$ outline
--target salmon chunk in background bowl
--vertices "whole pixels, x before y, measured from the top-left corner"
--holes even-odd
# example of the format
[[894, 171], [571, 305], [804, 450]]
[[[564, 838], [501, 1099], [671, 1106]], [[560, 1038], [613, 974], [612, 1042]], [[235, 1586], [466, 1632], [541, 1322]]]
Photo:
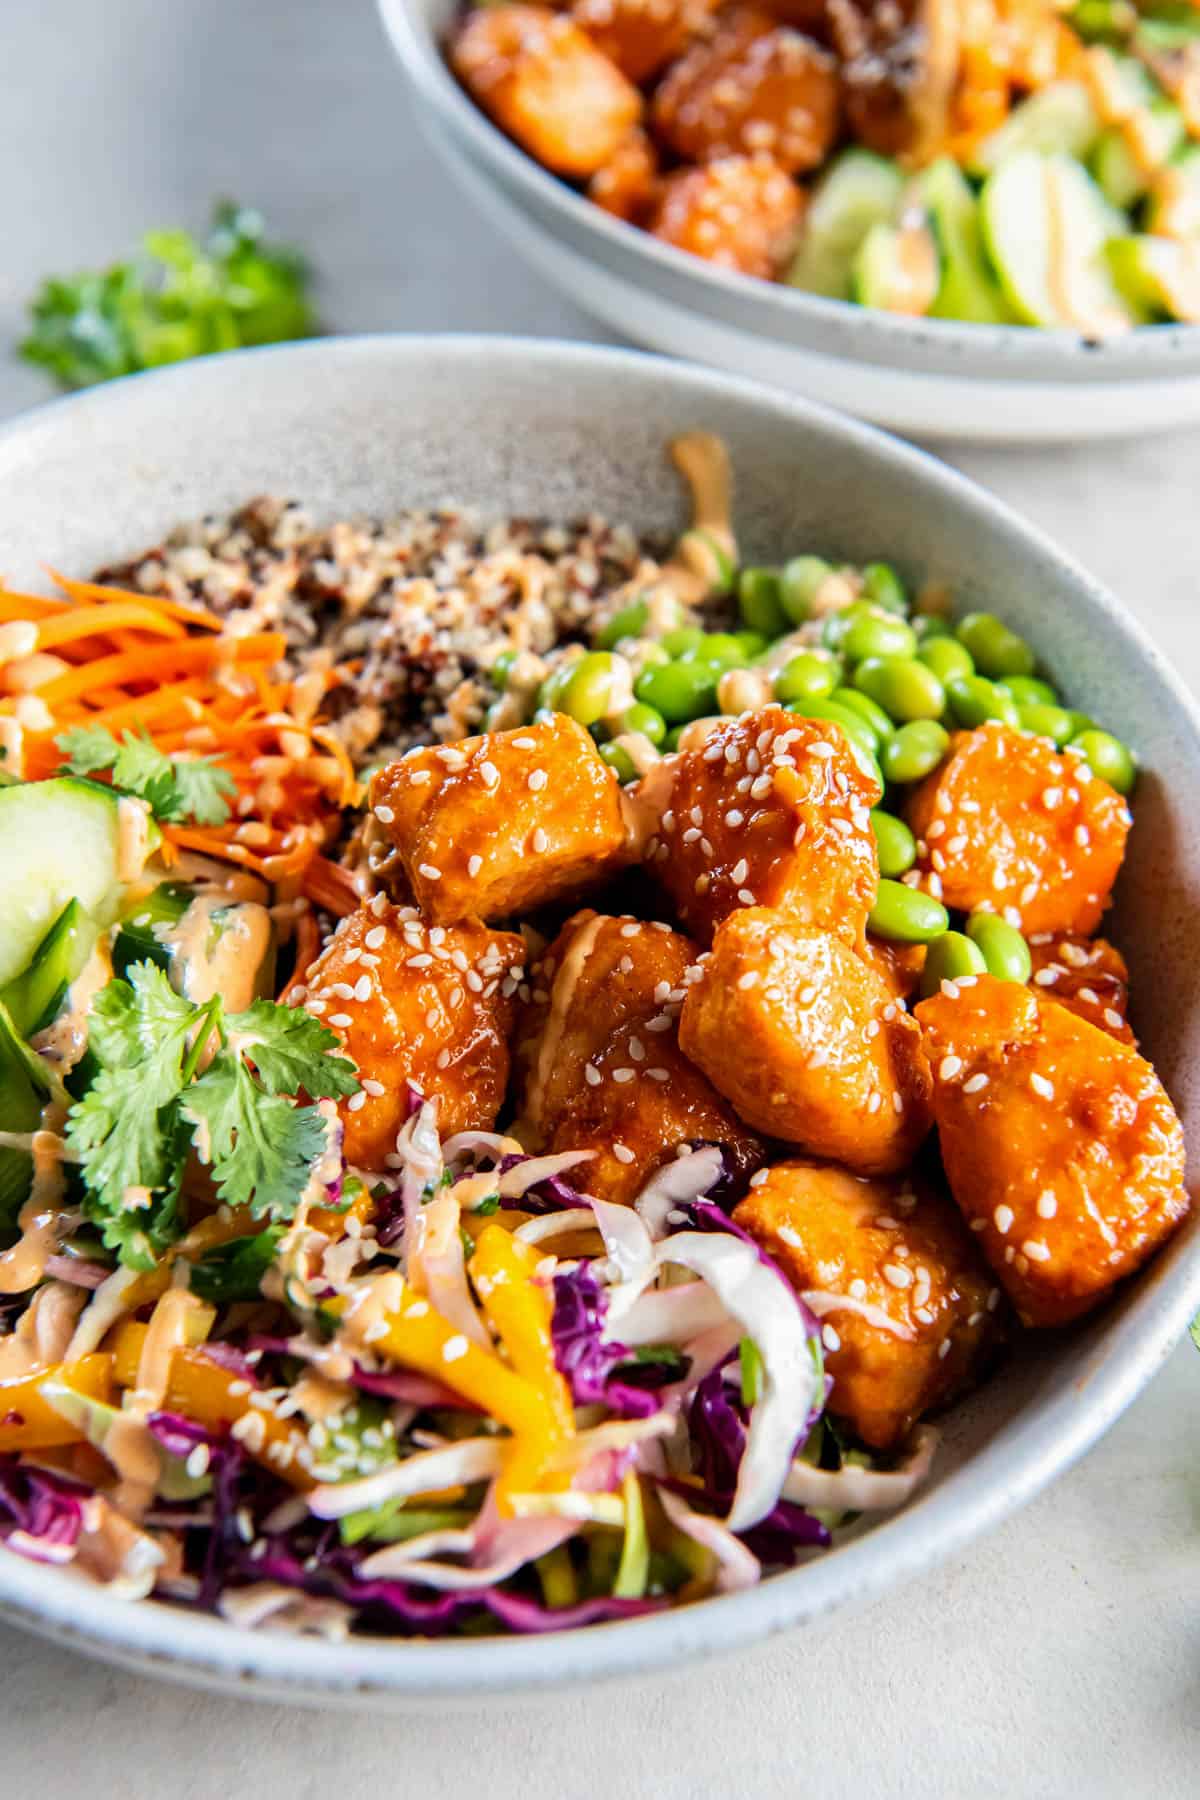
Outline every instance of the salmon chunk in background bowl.
[[[399, 1707], [664, 1670], [888, 1594], [1027, 1500], [1090, 1446], [1153, 1375], [1200, 1301], [1197, 1229], [1183, 1181], [1199, 1032], [1188, 952], [1200, 867], [1192, 820], [1200, 741], [1193, 705], [1114, 600], [993, 500], [913, 449], [765, 390], [649, 357], [508, 339], [349, 339], [213, 359], [59, 403], [0, 434], [7, 661], [0, 823], [46, 807], [80, 831], [79, 871], [172, 868], [111, 923], [113, 975], [78, 1076], [78, 993], [50, 1038], [33, 1028], [63, 1002], [46, 982], [112, 889], [50, 891], [55, 835], [5, 868], [65, 923], [43, 959], [9, 977], [6, 1016], [85, 1092], [5, 1156], [73, 1145], [84, 1190], [35, 1310], [17, 1294], [27, 1407], [4, 1413], [0, 1610], [16, 1623], [137, 1668], [289, 1698]], [[189, 1055], [163, 1105], [191, 1146], [180, 1214], [160, 1170], [144, 1190], [112, 1185], [101, 1151], [124, 1129], [103, 1096], [128, 1089], [133, 1018], [145, 1042], [195, 1025], [195, 1008], [219, 1036], [210, 1062]], [[159, 1445], [171, 1492], [138, 1498], [140, 1427]], [[275, 1211], [256, 1218], [238, 1133], [270, 1119], [251, 1164]], [[243, 1484], [212, 1565], [198, 1540], [232, 1479]], [[83, 677], [108, 629], [153, 641], [105, 650], [102, 688]], [[230, 746], [233, 721], [264, 738], [253, 765]], [[249, 1280], [241, 1257], [267, 1226], [267, 1259]], [[143, 721], [124, 745], [100, 722]], [[37, 1373], [53, 1344], [69, 1373]]]
[[768, 381], [916, 435], [983, 441], [1072, 440], [1164, 428], [1200, 417], [1200, 117], [1195, 100], [1200, 14], [1169, 5], [1061, 10], [1049, 0], [905, 0], [762, 0], [577, 0], [571, 7], [512, 3], [460, 6], [452, 0], [378, 0], [434, 150], [542, 276], [611, 328], [648, 346]]

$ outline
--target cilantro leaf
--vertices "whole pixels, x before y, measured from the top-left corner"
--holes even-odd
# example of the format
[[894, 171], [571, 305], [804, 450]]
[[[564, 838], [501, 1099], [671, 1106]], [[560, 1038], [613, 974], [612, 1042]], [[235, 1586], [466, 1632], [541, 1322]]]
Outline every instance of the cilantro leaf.
[[113, 767], [120, 752], [120, 747], [114, 735], [102, 726], [83, 725], [65, 731], [56, 738], [56, 744], [66, 759], [65, 772], [84, 775], [107, 771]]
[[203, 1300], [216, 1305], [259, 1298], [261, 1280], [273, 1261], [284, 1228], [274, 1224], [255, 1234], [234, 1239], [211, 1251], [190, 1270], [190, 1289]]
[[202, 826], [214, 826], [222, 824], [228, 819], [237, 790], [236, 783], [230, 771], [214, 757], [186, 758], [181, 756], [172, 759], [175, 792], [174, 809], [169, 818], [170, 822], [181, 822], [187, 818]]
[[299, 1107], [282, 1096], [264, 1093], [239, 1055], [224, 1049], [182, 1098], [182, 1113], [201, 1127], [195, 1140], [203, 1160], [210, 1161], [219, 1197], [228, 1204], [248, 1206], [255, 1217], [291, 1218], [314, 1165], [327, 1148], [328, 1122], [315, 1106]]
[[123, 1264], [142, 1269], [152, 1268], [158, 1255], [178, 1237], [182, 1228], [179, 1213], [182, 1180], [188, 1149], [188, 1135], [173, 1116], [170, 1101], [160, 1102], [169, 1084], [161, 1071], [157, 1083], [147, 1083], [143, 1067], [126, 1069], [102, 1070], [82, 1100], [72, 1110], [67, 1129], [68, 1141], [81, 1153], [85, 1193], [82, 1212], [100, 1228], [104, 1244], [118, 1253]]
[[341, 1047], [335, 1035], [302, 1009], [283, 1006], [261, 999], [244, 1012], [228, 1016], [226, 1025], [237, 1050], [251, 1059], [267, 1092], [273, 1095], [293, 1095], [303, 1089], [314, 1099], [344, 1097], [358, 1091], [359, 1084], [352, 1061], [334, 1053]]
[[1200, 1314], [1199, 1312], [1191, 1322], [1189, 1328], [1189, 1333], [1193, 1342], [1197, 1349], [1200, 1349]]
[[165, 818], [173, 808], [176, 800], [176, 784], [172, 760], [156, 746], [144, 730], [137, 734], [126, 728], [112, 772], [112, 779], [115, 786], [146, 801], [157, 818]]

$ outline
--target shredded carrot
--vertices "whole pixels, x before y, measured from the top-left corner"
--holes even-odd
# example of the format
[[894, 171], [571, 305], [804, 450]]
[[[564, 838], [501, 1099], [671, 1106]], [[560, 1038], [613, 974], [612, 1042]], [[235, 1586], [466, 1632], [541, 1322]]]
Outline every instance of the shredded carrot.
[[108, 636], [130, 627], [173, 639], [184, 637], [183, 628], [175, 622], [143, 606], [132, 603], [99, 604], [74, 608], [42, 622], [38, 628], [38, 649], [45, 650], [82, 638], [98, 635]]
[[37, 691], [40, 698], [51, 707], [85, 693], [89, 688], [134, 682], [156, 682], [184, 672], [259, 661], [276, 662], [285, 654], [286, 642], [280, 633], [257, 633], [238, 638], [193, 638], [148, 649], [105, 657], [52, 680]]
[[96, 600], [108, 603], [130, 601], [157, 611], [182, 624], [219, 632], [224, 629], [223, 621], [209, 610], [199, 605], [183, 604], [157, 594], [136, 592], [66, 577], [47, 565], [47, 570], [57, 586], [74, 600]]
[[60, 600], [39, 596], [33, 596], [0, 588], [0, 623], [54, 617], [67, 612], [66, 603]]
[[319, 854], [312, 857], [303, 873], [302, 892], [315, 904], [339, 917], [355, 912], [361, 903], [361, 897], [356, 888], [350, 871]]

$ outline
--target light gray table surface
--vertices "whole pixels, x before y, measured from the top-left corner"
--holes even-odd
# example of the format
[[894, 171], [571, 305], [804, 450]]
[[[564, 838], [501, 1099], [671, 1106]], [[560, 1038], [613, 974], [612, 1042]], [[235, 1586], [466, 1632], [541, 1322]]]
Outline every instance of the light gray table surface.
[[[510, 1710], [387, 1720], [250, 1705], [138, 1680], [0, 1627], [0, 1792], [14, 1796], [298, 1800], [367, 1794], [686, 1800], [812, 1795], [817, 1800], [976, 1796], [1159, 1800], [1200, 1793], [1200, 1360], [1183, 1345], [1140, 1402], [1083, 1464], [1022, 1514], [932, 1576], [868, 1609], [724, 1666]], [[438, 329], [604, 338], [585, 316], [546, 290], [428, 158], [368, 0], [0, 0], [0, 55], [6, 75], [0, 120], [0, 417], [37, 403], [48, 392], [39, 373], [6, 359], [38, 277], [114, 258], [149, 224], [202, 223], [211, 198], [224, 192], [262, 206], [279, 232], [307, 248], [320, 270], [323, 314], [337, 331]], [[1200, 687], [1200, 637], [1196, 622], [1200, 433], [1087, 450], [957, 451], [951, 459], [1057, 536], [1108, 582]]]

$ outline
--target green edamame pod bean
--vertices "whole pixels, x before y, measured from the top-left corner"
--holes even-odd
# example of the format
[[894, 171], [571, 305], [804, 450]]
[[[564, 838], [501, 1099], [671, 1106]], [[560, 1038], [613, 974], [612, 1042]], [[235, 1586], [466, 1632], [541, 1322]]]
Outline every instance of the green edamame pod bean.
[[831, 565], [819, 557], [806, 555], [793, 558], [785, 564], [780, 576], [780, 597], [782, 608], [788, 620], [794, 625], [802, 624], [810, 615], [812, 600], [818, 589], [832, 572]]
[[852, 677], [853, 686], [873, 699], [897, 724], [922, 719], [937, 719], [945, 709], [946, 699], [945, 689], [935, 673], [925, 664], [910, 656], [870, 657], [859, 664]]
[[493, 661], [488, 671], [491, 682], [499, 690], [503, 691], [507, 685], [512, 670], [520, 653], [514, 649], [501, 652]]
[[693, 626], [677, 626], [666, 632], [659, 641], [664, 651], [672, 658], [681, 656], [690, 650], [694, 650], [703, 640], [706, 634], [701, 628]]
[[848, 662], [856, 663], [868, 658], [894, 656], [913, 657], [917, 648], [917, 640], [911, 628], [904, 619], [893, 615], [870, 614], [853, 619], [839, 647]]
[[939, 613], [919, 613], [912, 618], [912, 626], [919, 643], [923, 645], [936, 639], [953, 637], [953, 625], [949, 618]]
[[883, 772], [888, 782], [911, 783], [922, 779], [941, 764], [949, 748], [949, 734], [937, 720], [912, 721], [900, 727], [881, 749], [880, 759]]
[[949, 920], [945, 906], [920, 890], [889, 878], [880, 879], [875, 903], [868, 917], [868, 928], [878, 936], [895, 941], [915, 943], [930, 943], [948, 930]]
[[1124, 743], [1113, 735], [1100, 729], [1091, 728], [1070, 738], [1070, 745], [1083, 753], [1093, 773], [1105, 781], [1122, 795], [1129, 795], [1136, 781], [1137, 769], [1134, 755]]
[[666, 722], [661, 713], [654, 708], [636, 700], [620, 715], [617, 725], [617, 733], [639, 733], [648, 738], [651, 743], [657, 747], [663, 743], [667, 730]]
[[545, 678], [540, 685], [536, 697], [537, 708], [551, 714], [561, 709], [562, 694], [580, 659], [561, 661]]
[[916, 844], [912, 833], [903, 820], [881, 809], [874, 809], [871, 814], [871, 821], [876, 841], [880, 875], [890, 879], [897, 878], [913, 866], [916, 859]]
[[645, 599], [634, 601], [619, 610], [602, 626], [596, 637], [597, 646], [601, 649], [612, 650], [624, 639], [641, 637], [645, 630], [649, 617], [649, 604]]
[[953, 637], [947, 635], [925, 639], [921, 643], [917, 653], [919, 660], [931, 669], [944, 684], [951, 679], [975, 674], [974, 665], [968, 650]]
[[599, 753], [602, 759], [612, 770], [620, 783], [625, 784], [637, 779], [637, 770], [627, 750], [621, 745], [614, 743], [607, 743], [600, 746]]
[[680, 739], [684, 726], [672, 726], [668, 731], [661, 747], [664, 755], [678, 753], [680, 746]]
[[633, 685], [637, 701], [656, 709], [669, 724], [682, 724], [717, 710], [716, 694], [717, 672], [712, 666], [700, 661], [687, 662], [680, 660], [660, 666], [653, 666], [642, 671]]
[[890, 717], [878, 704], [867, 695], [853, 688], [837, 687], [829, 697], [836, 703], [844, 706], [861, 717], [871, 730], [876, 741], [876, 750], [893, 734], [895, 727]]
[[781, 635], [788, 629], [788, 619], [782, 606], [780, 576], [778, 571], [770, 568], [752, 567], [743, 570], [739, 578], [738, 595], [740, 614], [746, 625], [771, 640]]
[[1096, 722], [1088, 715], [1074, 709], [1070, 709], [1074, 727], [1073, 736], [1077, 737], [1086, 731], [1101, 729]]
[[863, 595], [873, 603], [899, 615], [906, 615], [910, 609], [906, 590], [893, 567], [880, 561], [865, 566], [862, 571]]
[[794, 704], [790, 709], [800, 716], [837, 724], [842, 730], [860, 768], [878, 782], [882, 792], [883, 780], [874, 749], [874, 736], [863, 720], [854, 713], [828, 699], [816, 698]]
[[571, 666], [569, 674], [558, 693], [557, 701], [559, 709], [586, 726], [591, 726], [604, 717], [611, 709], [616, 670], [613, 654], [604, 650], [586, 653]]
[[1024, 984], [1030, 980], [1032, 964], [1029, 948], [1020, 931], [996, 914], [974, 911], [967, 920], [966, 933], [982, 954], [988, 973], [999, 979]]
[[705, 633], [700, 643], [690, 650], [683, 653], [680, 660], [688, 662], [695, 660], [705, 663], [720, 673], [731, 668], [744, 666], [749, 659], [744, 654], [738, 639], [733, 633]]
[[957, 626], [958, 640], [966, 646], [981, 674], [990, 677], [1032, 676], [1036, 662], [1032, 648], [995, 615], [984, 612], [974, 612], [964, 616]]
[[1021, 729], [1052, 739], [1057, 747], [1065, 745], [1074, 733], [1074, 719], [1070, 711], [1059, 706], [1042, 702], [1018, 703], [1017, 708]]
[[948, 930], [930, 944], [922, 970], [920, 984], [921, 998], [928, 998], [939, 992], [943, 981], [987, 972], [987, 963], [981, 950], [970, 938], [956, 931]]
[[739, 666], [749, 666], [761, 655], [767, 652], [770, 647], [766, 638], [758, 631], [744, 629], [732, 634], [740, 647], [743, 661]]
[[1026, 704], [1043, 704], [1061, 706], [1061, 701], [1057, 692], [1050, 683], [1032, 676], [1009, 676], [998, 680], [996, 684], [1020, 706]]
[[775, 675], [773, 685], [774, 696], [783, 706], [793, 706], [806, 700], [827, 697], [833, 690], [839, 675], [840, 665], [831, 659], [822, 658], [808, 652], [801, 652], [791, 659]]
[[945, 688], [951, 714], [958, 725], [968, 729], [975, 728], [989, 721], [1000, 721], [1014, 727], [1020, 723], [1015, 702], [994, 683], [982, 676], [965, 676], [951, 679]]

